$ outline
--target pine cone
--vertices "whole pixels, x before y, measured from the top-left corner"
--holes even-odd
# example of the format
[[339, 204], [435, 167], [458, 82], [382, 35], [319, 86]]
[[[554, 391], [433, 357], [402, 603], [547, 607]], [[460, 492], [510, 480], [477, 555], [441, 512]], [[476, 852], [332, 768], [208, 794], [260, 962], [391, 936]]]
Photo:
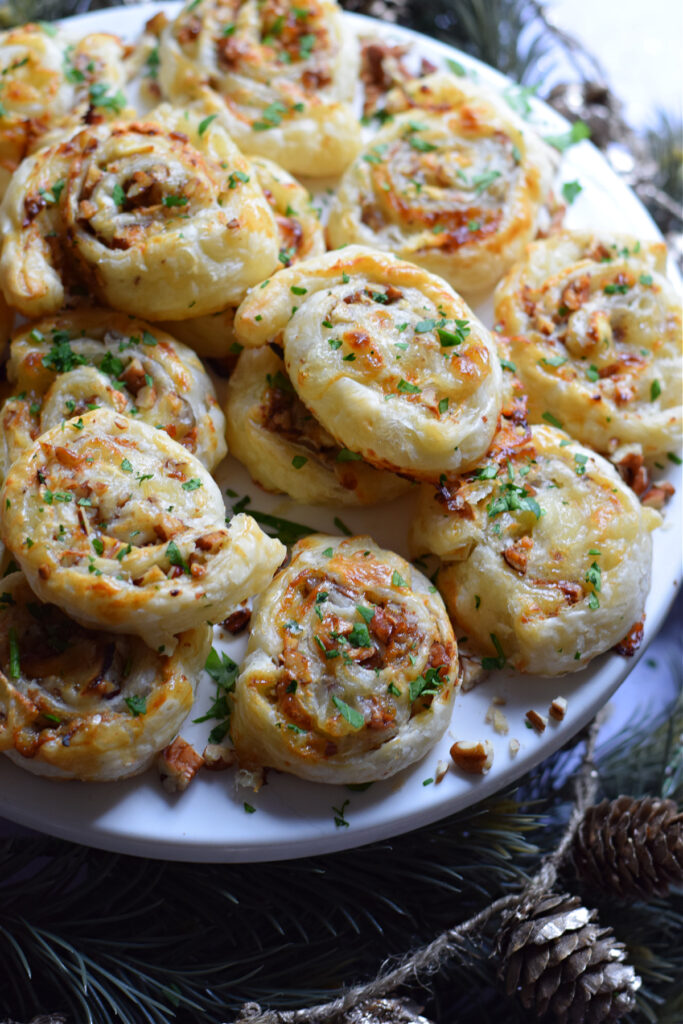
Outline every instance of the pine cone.
[[600, 927], [596, 921], [597, 913], [582, 906], [577, 896], [551, 894], [528, 902], [504, 919], [496, 950], [501, 960], [499, 975], [508, 996], [516, 991], [525, 1009], [532, 1011], [537, 1018], [547, 1016], [559, 1024], [599, 1024], [616, 1021], [631, 1010], [635, 1003], [635, 993], [642, 983], [631, 966], [624, 964], [625, 954], [623, 945], [615, 941], [611, 929]]
[[667, 896], [670, 885], [683, 886], [683, 818], [673, 801], [649, 797], [638, 799], [621, 796], [612, 802], [606, 801], [588, 808], [576, 834], [572, 854], [577, 874], [582, 881], [602, 891], [606, 890], [625, 900], [650, 899], [654, 896]]

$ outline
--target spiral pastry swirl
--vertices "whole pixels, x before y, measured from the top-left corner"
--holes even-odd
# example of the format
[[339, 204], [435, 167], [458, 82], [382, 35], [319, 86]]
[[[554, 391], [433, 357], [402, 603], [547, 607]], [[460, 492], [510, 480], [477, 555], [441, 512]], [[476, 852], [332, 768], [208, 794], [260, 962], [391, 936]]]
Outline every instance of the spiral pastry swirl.
[[643, 507], [609, 462], [553, 427], [535, 425], [526, 444], [498, 448], [476, 470], [436, 490], [424, 486], [411, 533], [412, 551], [437, 554], [443, 563], [436, 582], [453, 619], [479, 649], [501, 667], [507, 664], [522, 672], [549, 677], [575, 671], [623, 639], [643, 614], [651, 576], [651, 530], [661, 522], [658, 513]]
[[15, 572], [0, 582], [0, 749], [29, 772], [54, 778], [107, 781], [129, 777], [146, 769], [156, 753], [171, 742], [192, 707], [195, 685], [211, 647], [211, 630], [205, 625], [180, 634], [174, 654], [160, 654], [150, 649], [139, 637], [81, 628], [54, 605], [39, 603], [22, 573]]
[[407, 490], [411, 484], [394, 475], [375, 469], [347, 450], [340, 447], [301, 402], [287, 376], [282, 359], [268, 347], [242, 352], [229, 382], [225, 409], [228, 441], [231, 453], [245, 465], [254, 480], [267, 490], [284, 492], [301, 504], [366, 505], [391, 500]]
[[122, 90], [126, 80], [124, 43], [117, 36], [106, 34], [89, 34], [76, 43], [70, 43], [60, 31], [48, 25], [28, 24], [0, 34], [0, 199], [4, 195], [12, 175], [23, 159], [42, 144], [46, 135], [52, 131], [73, 129], [80, 123], [99, 123], [126, 109], [127, 102]]
[[230, 134], [243, 152], [270, 157], [293, 173], [324, 177], [342, 172], [360, 148], [360, 126], [350, 107], [358, 71], [358, 45], [335, 0], [308, 0], [304, 5], [284, 0], [193, 0], [167, 29], [161, 39], [159, 81], [166, 95], [179, 104], [210, 90], [220, 95], [225, 107]]
[[394, 257], [356, 245], [283, 270], [249, 294], [238, 310], [234, 326], [240, 343], [253, 347], [275, 340], [282, 344], [288, 376], [305, 405], [341, 446], [360, 455], [371, 464], [419, 479], [437, 480], [441, 474], [454, 474], [483, 455], [492, 439], [501, 405], [501, 370], [492, 338], [465, 303], [444, 281]]
[[556, 156], [494, 93], [466, 79], [442, 72], [411, 82], [390, 96], [389, 108], [396, 115], [383, 127], [345, 173], [331, 209], [328, 230], [331, 247], [354, 242], [389, 251], [445, 278], [457, 291], [470, 295], [488, 292], [534, 236], [549, 201]]
[[139, 635], [151, 646], [173, 652], [176, 634], [211, 621], [221, 621], [233, 607], [265, 586], [284, 556], [284, 546], [264, 535], [250, 516], [238, 515], [226, 527], [224, 505], [218, 487], [201, 463], [162, 431], [103, 408], [48, 430], [11, 466], [2, 491], [2, 536], [39, 598], [55, 603], [83, 625]]
[[225, 422], [208, 375], [194, 353], [155, 326], [112, 311], [96, 309], [73, 312], [33, 323], [14, 336], [7, 368], [8, 379], [14, 386], [14, 395], [6, 400], [0, 412], [0, 473], [4, 476], [13, 462], [38, 436], [55, 426], [98, 407], [107, 407], [155, 427], [161, 427], [211, 470], [227, 453], [224, 437]]
[[231, 732], [242, 768], [274, 767], [314, 781], [333, 783], [361, 783], [386, 778], [418, 760], [436, 743], [448, 725], [458, 683], [457, 646], [443, 604], [425, 577], [396, 554], [379, 548], [369, 537], [341, 538], [314, 534], [295, 544], [290, 564], [279, 573], [255, 605], [247, 654], [235, 687]]
[[[295, 179], [275, 163], [263, 157], [252, 156], [249, 161], [251, 169], [250, 173], [254, 174], [275, 216], [279, 243], [278, 266], [290, 266], [299, 261], [323, 254], [326, 248], [324, 230], [307, 190]], [[240, 347], [236, 340], [233, 326], [236, 306], [231, 306], [221, 312], [197, 318], [165, 323], [166, 329], [202, 356], [223, 358], [238, 353]]]
[[646, 455], [654, 455], [679, 446], [683, 416], [681, 385], [683, 338], [680, 295], [665, 276], [666, 250], [663, 243], [642, 242], [627, 235], [599, 236], [589, 232], [564, 232], [529, 247], [525, 259], [513, 268], [495, 292], [495, 313], [501, 327], [509, 339], [513, 360], [528, 392], [531, 419], [538, 421], [550, 412], [571, 435], [600, 451], [607, 451], [614, 439], [621, 443], [639, 443]]
[[160, 106], [146, 121], [117, 121], [86, 129], [29, 157], [16, 172], [0, 212], [0, 228], [4, 236], [0, 259], [0, 282], [8, 302], [29, 317], [54, 313], [64, 304], [68, 284], [85, 287], [105, 305], [152, 320], [179, 319], [215, 312], [240, 301], [247, 289], [278, 266], [278, 226], [258, 183], [250, 177], [248, 163], [232, 143], [216, 114], [205, 114], [205, 106], [183, 112]]

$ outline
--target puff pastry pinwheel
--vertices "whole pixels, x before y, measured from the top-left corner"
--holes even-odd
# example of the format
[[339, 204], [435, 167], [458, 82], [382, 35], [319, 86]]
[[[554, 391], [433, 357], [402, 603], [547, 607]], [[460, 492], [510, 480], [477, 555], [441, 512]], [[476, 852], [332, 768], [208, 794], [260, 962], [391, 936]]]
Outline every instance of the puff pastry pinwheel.
[[500, 97], [471, 80], [440, 72], [406, 84], [389, 96], [389, 107], [395, 115], [380, 131], [344, 175], [330, 213], [328, 232], [331, 246], [359, 243], [390, 251], [445, 278], [458, 291], [470, 295], [489, 291], [534, 236], [547, 210], [557, 157], [510, 109]]
[[0, 34], [0, 198], [4, 195], [12, 175], [25, 156], [40, 146], [48, 133], [75, 127], [80, 122], [98, 123], [124, 111], [128, 102], [122, 90], [126, 80], [125, 61], [126, 45], [115, 35], [99, 33], [88, 35], [73, 44], [56, 28], [39, 24], [28, 24]]
[[[251, 156], [249, 164], [272, 209], [276, 220], [279, 244], [278, 266], [289, 266], [304, 259], [324, 254], [326, 248], [324, 230], [307, 190], [281, 167], [263, 157]], [[240, 346], [236, 341], [233, 328], [235, 305], [212, 315], [163, 324], [170, 332], [205, 357], [224, 357], [239, 350]]]
[[156, 753], [172, 741], [192, 707], [196, 682], [210, 649], [212, 632], [206, 625], [181, 633], [173, 655], [155, 653], [138, 636], [114, 634], [105, 630], [86, 630], [72, 622], [56, 605], [39, 603], [22, 573], [16, 572], [0, 581], [0, 750], [17, 764], [33, 773], [55, 778], [106, 781], [128, 777], [146, 769]]
[[205, 105], [183, 112], [162, 105], [145, 121], [116, 121], [85, 129], [27, 158], [14, 175], [0, 211], [0, 231], [4, 237], [0, 258], [0, 284], [9, 303], [30, 317], [56, 312], [65, 302], [67, 281], [84, 287], [102, 303], [131, 314], [154, 320], [180, 319], [215, 312], [240, 301], [247, 289], [278, 266], [279, 237], [274, 216], [257, 181], [250, 176], [248, 163], [235, 146], [215, 114], [204, 115]]
[[11, 467], [2, 490], [2, 536], [39, 598], [55, 603], [80, 624], [142, 636], [150, 646], [173, 651], [176, 634], [208, 621], [221, 621], [233, 607], [265, 587], [285, 554], [284, 546], [264, 535], [250, 516], [238, 515], [226, 527], [224, 506], [219, 489], [202, 464], [164, 432], [107, 409], [98, 409], [46, 431]]
[[360, 783], [388, 777], [418, 760], [436, 743], [448, 725], [457, 688], [458, 664], [456, 643], [442, 601], [422, 574], [394, 553], [379, 548], [369, 537], [341, 538], [314, 534], [295, 544], [290, 564], [280, 572], [255, 604], [246, 659], [236, 683], [230, 731], [242, 768], [273, 767], [313, 781], [332, 783]]
[[226, 407], [227, 438], [231, 453], [246, 466], [254, 480], [267, 490], [285, 492], [296, 501], [305, 504], [355, 505], [376, 503], [394, 498], [408, 489], [411, 484], [394, 475], [375, 469], [347, 450], [340, 448], [299, 399], [286, 373], [283, 361], [268, 346], [260, 349], [242, 351], [228, 385]]
[[369, 463], [416, 478], [437, 480], [441, 474], [454, 474], [483, 456], [492, 438], [501, 405], [501, 369], [491, 336], [464, 302], [444, 281], [413, 265], [364, 247], [351, 246], [281, 271], [260, 287], [253, 289], [239, 308], [234, 322], [238, 340], [246, 346], [258, 346], [274, 340], [281, 341], [288, 375], [303, 402], [340, 445], [361, 455]]
[[15, 394], [0, 408], [0, 472], [3, 477], [16, 457], [40, 435], [52, 427], [102, 405], [163, 429], [211, 470], [226, 454], [224, 417], [216, 401], [213, 386], [200, 361], [191, 350], [151, 324], [108, 310], [93, 309], [74, 312], [38, 321], [18, 332], [13, 339], [7, 370], [9, 379], [15, 386]]
[[488, 667], [510, 666], [532, 674], [552, 676], [575, 671], [623, 639], [642, 615], [650, 581], [651, 559], [650, 531], [661, 521], [657, 513], [642, 506], [609, 462], [553, 427], [535, 426], [528, 444], [508, 452], [503, 448], [452, 487], [445, 483], [437, 490], [425, 487], [412, 529], [412, 550], [437, 554], [444, 564], [436, 580], [451, 615], [488, 658]]
[[682, 342], [681, 298], [665, 276], [666, 250], [663, 243], [641, 242], [627, 235], [598, 235], [588, 232], [564, 232], [528, 247], [526, 258], [514, 267], [496, 290], [495, 312], [504, 333], [509, 336], [513, 360], [528, 392], [531, 418], [537, 421], [551, 413], [570, 434], [600, 451], [608, 451], [611, 442], [640, 444], [645, 455], [660, 453], [680, 443], [682, 416], [681, 392]]
[[165, 94], [179, 104], [213, 89], [224, 101], [230, 134], [244, 152], [271, 157], [289, 171], [312, 176], [340, 174], [360, 148], [360, 126], [350, 106], [358, 73], [358, 45], [335, 0], [308, 0], [303, 6], [290, 0], [192, 0], [169, 27], [161, 38], [159, 80]]

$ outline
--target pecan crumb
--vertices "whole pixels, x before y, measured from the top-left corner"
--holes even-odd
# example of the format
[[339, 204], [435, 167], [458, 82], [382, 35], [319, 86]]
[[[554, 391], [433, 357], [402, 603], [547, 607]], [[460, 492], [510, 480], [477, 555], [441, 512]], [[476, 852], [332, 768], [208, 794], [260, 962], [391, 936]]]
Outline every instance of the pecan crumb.
[[239, 634], [248, 626], [251, 616], [251, 610], [247, 607], [241, 607], [229, 615], [221, 624], [222, 629], [233, 635]]
[[516, 757], [516, 756], [519, 751], [520, 747], [520, 743], [516, 738], [512, 738], [509, 742], [509, 751], [512, 758]]
[[495, 732], [501, 735], [507, 734], [509, 730], [509, 726], [507, 718], [500, 708], [495, 705], [493, 700], [486, 713], [485, 718], [486, 723], [492, 724]]
[[185, 791], [204, 763], [204, 759], [196, 752], [192, 745], [180, 737], [177, 738], [159, 754], [157, 760], [157, 766], [163, 787], [170, 793], [183, 792]]
[[438, 785], [443, 779], [447, 773], [449, 768], [448, 761], [440, 760], [437, 764], [437, 766], [434, 778], [434, 782]]
[[457, 741], [450, 747], [450, 755], [457, 767], [470, 774], [486, 774], [492, 766], [494, 753], [492, 744], [487, 740], [482, 741]]
[[567, 706], [567, 700], [563, 697], [556, 697], [550, 704], [548, 712], [550, 717], [559, 722], [563, 720], [566, 714]]
[[545, 731], [547, 724], [547, 719], [543, 716], [537, 713], [535, 710], [531, 709], [526, 714], [526, 720], [539, 734]]

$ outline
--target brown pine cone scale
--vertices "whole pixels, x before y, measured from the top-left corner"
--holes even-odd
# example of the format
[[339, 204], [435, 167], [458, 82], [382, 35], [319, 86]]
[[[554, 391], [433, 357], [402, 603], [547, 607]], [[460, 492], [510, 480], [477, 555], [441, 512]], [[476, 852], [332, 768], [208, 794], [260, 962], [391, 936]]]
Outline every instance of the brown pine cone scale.
[[621, 796], [611, 802], [606, 800], [588, 809], [577, 831], [572, 851], [573, 860], [578, 877], [593, 888], [608, 892], [624, 900], [647, 900], [655, 896], [667, 896], [670, 886], [683, 886], [683, 817], [673, 801], [650, 797], [635, 799], [628, 796]]

